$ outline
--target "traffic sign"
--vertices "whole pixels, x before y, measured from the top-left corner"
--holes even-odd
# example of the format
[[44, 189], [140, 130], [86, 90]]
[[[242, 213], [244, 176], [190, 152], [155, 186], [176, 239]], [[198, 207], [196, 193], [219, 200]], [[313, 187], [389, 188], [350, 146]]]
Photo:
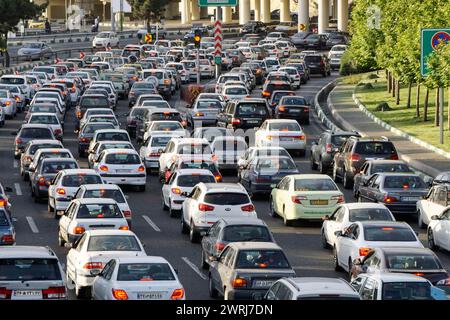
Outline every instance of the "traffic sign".
[[450, 27], [445, 29], [422, 29], [421, 32], [421, 75], [426, 76], [428, 72], [426, 62], [427, 57], [435, 50], [436, 50], [439, 45], [445, 43], [450, 43]]
[[219, 65], [220, 64], [222, 63], [222, 57], [220, 56], [215, 56], [214, 59], [215, 64]]
[[151, 43], [152, 41], [152, 35], [149, 33], [148, 32], [145, 36], [145, 42], [147, 43]]
[[200, 7], [219, 6], [233, 6], [231, 7], [237, 6], [238, 3], [237, 0], [198, 0], [198, 4]]
[[306, 30], [306, 28], [305, 24], [299, 24], [299, 30], [304, 31]]
[[221, 60], [222, 48], [222, 43], [223, 37], [222, 28], [222, 24], [220, 20], [217, 20], [214, 24], [214, 50], [215, 48], [214, 55], [214, 60], [217, 65], [221, 64], [222, 58]]

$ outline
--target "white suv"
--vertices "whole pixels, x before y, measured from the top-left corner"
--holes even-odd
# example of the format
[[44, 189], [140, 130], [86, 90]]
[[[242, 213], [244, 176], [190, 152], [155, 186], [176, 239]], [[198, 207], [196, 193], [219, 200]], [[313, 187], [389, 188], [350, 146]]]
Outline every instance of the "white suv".
[[181, 223], [181, 232], [186, 234], [189, 230], [191, 242], [198, 242], [203, 231], [207, 231], [216, 221], [222, 218], [257, 218], [255, 207], [252, 203], [245, 188], [241, 184], [225, 183], [218, 184], [214, 183], [200, 183], [194, 187], [190, 194], [182, 194], [187, 197], [182, 206]]

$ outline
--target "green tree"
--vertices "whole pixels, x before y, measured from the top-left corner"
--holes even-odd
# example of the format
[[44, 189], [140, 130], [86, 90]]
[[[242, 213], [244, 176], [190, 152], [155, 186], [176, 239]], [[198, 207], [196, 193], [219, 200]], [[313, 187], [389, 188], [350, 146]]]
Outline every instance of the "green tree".
[[149, 23], [159, 20], [163, 14], [165, 10], [165, 6], [171, 1], [169, 0], [128, 0], [132, 8], [133, 16], [144, 20], [148, 30], [151, 24]]
[[4, 66], [9, 67], [9, 58], [7, 42], [8, 40], [8, 32], [12, 31], [16, 31], [16, 27], [20, 20], [25, 19], [29, 19], [34, 18], [42, 13], [43, 10], [47, 7], [48, 3], [41, 5], [37, 5], [29, 0], [0, 0], [0, 49], [4, 54], [5, 57], [4, 62]]

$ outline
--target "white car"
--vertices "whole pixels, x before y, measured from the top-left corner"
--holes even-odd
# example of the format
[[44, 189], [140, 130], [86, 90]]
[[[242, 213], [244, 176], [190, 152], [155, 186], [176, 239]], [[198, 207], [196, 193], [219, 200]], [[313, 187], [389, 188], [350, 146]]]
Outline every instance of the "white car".
[[0, 90], [0, 106], [2, 111], [3, 119], [3, 124], [4, 122], [5, 117], [7, 117], [11, 119], [15, 116], [17, 112], [17, 108], [15, 99], [12, 93], [8, 90]]
[[372, 248], [381, 247], [405, 247], [422, 248], [424, 247], [411, 227], [406, 222], [380, 221], [359, 221], [353, 223], [346, 228], [344, 232], [340, 231], [336, 231], [337, 238], [335, 242], [334, 253], [334, 262], [336, 271], [343, 269], [347, 272], [350, 272], [353, 260], [366, 256]]
[[250, 96], [250, 94], [247, 88], [243, 86], [239, 85], [230, 85], [232, 86], [225, 85], [222, 90], [222, 93], [224, 96], [225, 101], [236, 100], [240, 100], [242, 99]]
[[168, 182], [163, 185], [162, 190], [162, 195], [163, 209], [168, 210], [171, 217], [174, 217], [178, 211], [182, 210], [182, 205], [185, 199], [185, 194], [190, 194], [193, 188], [200, 182], [207, 183], [215, 183], [216, 181], [215, 177], [210, 170], [202, 169], [179, 169], [172, 174]]
[[129, 135], [127, 131], [122, 129], [116, 130], [118, 129], [103, 129], [101, 130], [97, 130], [94, 134], [93, 138], [91, 140], [89, 145], [88, 150], [92, 150], [93, 147], [96, 142], [101, 141], [113, 141], [130, 142], [131, 144], [131, 140]]
[[273, 43], [268, 43], [261, 46], [267, 52], [268, 56], [269, 57], [278, 59], [283, 57], [283, 52], [277, 48], [277, 46]]
[[168, 135], [172, 137], [185, 137], [189, 134], [179, 121], [163, 120], [155, 120], [157, 121], [152, 121], [148, 124], [148, 128], [144, 134], [143, 141], [146, 141], [150, 136], [157, 135], [162, 135], [160, 134]]
[[159, 158], [161, 154], [172, 137], [181, 137], [176, 134], [172, 134], [172, 132], [168, 132], [166, 133], [152, 133], [148, 138], [144, 140], [144, 142], [139, 150], [140, 156], [145, 165], [145, 166], [149, 172], [152, 169], [158, 169], [159, 163]]
[[212, 78], [214, 77], [215, 73], [215, 69], [214, 67], [208, 59], [199, 59], [200, 72], [201, 76], [201, 77]]
[[449, 185], [443, 184], [437, 184], [432, 187], [429, 192], [427, 196], [417, 202], [418, 224], [419, 228], [423, 228], [430, 223], [431, 217], [442, 212], [447, 206], [450, 202], [450, 198]]
[[194, 155], [203, 157], [207, 160], [212, 160], [214, 161], [218, 159], [213, 154], [210, 145], [206, 139], [188, 138], [173, 138], [167, 143], [166, 147], [159, 157], [159, 173], [160, 177], [164, 176], [164, 173], [177, 158], [181, 155]]
[[190, 79], [190, 74], [189, 70], [185, 68], [184, 64], [176, 62], [170, 62], [165, 65], [165, 68], [170, 68], [168, 67], [175, 68], [179, 74], [181, 78], [182, 83], [189, 83]]
[[112, 259], [95, 279], [92, 286], [92, 299], [98, 300], [185, 300], [185, 291], [183, 286], [178, 278], [176, 270], [170, 264], [167, 260], [161, 257], [153, 256], [140, 257], [119, 257]]
[[274, 146], [268, 147], [258, 147], [254, 146], [248, 148], [245, 153], [241, 155], [237, 162], [237, 166], [240, 167], [245, 168], [253, 159], [257, 157], [272, 156], [285, 156], [290, 158], [294, 162], [291, 156], [285, 148], [281, 147]]
[[130, 207], [127, 201], [128, 196], [126, 196], [118, 185], [114, 184], [87, 184], [81, 186], [76, 192], [73, 197], [73, 199], [94, 198], [109, 198], [115, 200], [127, 221], [130, 228], [131, 228], [132, 212]]
[[20, 87], [20, 88], [24, 94], [27, 101], [30, 101], [32, 97], [31, 93], [32, 89], [30, 84], [28, 83], [26, 75], [15, 75], [7, 74], [9, 75], [4, 75], [0, 77], [0, 84], [12, 85], [16, 85]]
[[54, 212], [55, 219], [62, 216], [70, 203], [73, 196], [81, 185], [94, 184], [99, 184], [103, 183], [102, 178], [94, 170], [88, 169], [65, 169], [67, 170], [62, 170], [56, 175], [48, 189], [48, 212]]
[[338, 231], [343, 231], [352, 223], [358, 221], [396, 221], [393, 215], [385, 205], [381, 203], [374, 203], [364, 202], [362, 203], [347, 203], [338, 205], [331, 215], [324, 216], [324, 221], [321, 230], [322, 244], [324, 248], [334, 247], [337, 238], [335, 232]]
[[247, 148], [247, 144], [244, 138], [240, 136], [217, 136], [211, 143], [212, 150], [217, 158], [219, 170], [228, 169], [236, 169], [238, 160], [245, 153]]
[[90, 297], [89, 292], [96, 276], [111, 259], [117, 257], [125, 257], [129, 256], [136, 257], [147, 256], [142, 244], [138, 237], [132, 231], [118, 230], [91, 230], [85, 232], [78, 242], [73, 244], [67, 255], [67, 265], [66, 270], [67, 284], [70, 286], [74, 285], [77, 298]]
[[[342, 54], [347, 50], [348, 46], [346, 45], [334, 45], [330, 50], [328, 56], [330, 59], [333, 54]], [[305, 53], [305, 51], [302, 52]]]
[[435, 250], [440, 247], [445, 250], [450, 251], [450, 206], [448, 206], [440, 212], [435, 212], [438, 214], [431, 217], [431, 220], [428, 226], [427, 234], [428, 236], [428, 245], [430, 249]]
[[306, 137], [302, 128], [296, 120], [284, 119], [267, 119], [255, 133], [255, 146], [261, 147], [270, 146], [279, 146], [284, 148], [287, 150], [292, 150], [299, 153], [300, 155], [304, 155], [306, 150]]
[[98, 141], [92, 146], [92, 150], [88, 150], [88, 165], [91, 169], [97, 160], [102, 151], [106, 149], [134, 149], [134, 146], [130, 143], [132, 142], [122, 141]]
[[282, 67], [278, 69], [278, 72], [285, 72], [289, 76], [291, 80], [291, 84], [294, 88], [299, 89], [300, 89], [301, 83], [301, 77], [298, 71], [295, 67]]
[[237, 73], [225, 73], [227, 74], [220, 75], [220, 76], [216, 82], [215, 89], [215, 93], [222, 94], [222, 90], [224, 86], [227, 81], [243, 81], [241, 82], [246, 83], [245, 81], [245, 77], [243, 74]]
[[59, 220], [58, 244], [62, 247], [66, 245], [66, 243], [73, 244], [83, 235], [85, 231], [92, 230], [98, 228], [104, 228], [120, 230], [129, 230], [128, 224], [116, 201], [110, 198], [100, 199], [87, 198], [85, 199], [76, 199], [72, 200], [65, 213]]
[[198, 242], [203, 232], [208, 231], [212, 224], [221, 218], [257, 218], [255, 207], [252, 203], [248, 194], [244, 187], [240, 184], [226, 183], [200, 183], [195, 186], [191, 192], [186, 198], [182, 205], [181, 224], [181, 229], [182, 233], [189, 233], [191, 242]]
[[279, 62], [278, 58], [268, 57], [269, 58], [265, 58], [264, 60], [266, 67], [267, 74], [268, 73], [278, 70], [280, 66], [280, 62]]
[[281, 41], [276, 41], [275, 44], [278, 50], [282, 52], [282, 57], [287, 58], [289, 58], [290, 55], [297, 52], [297, 48], [289, 41], [279, 40]]
[[115, 114], [113, 110], [109, 108], [89, 108], [84, 112], [83, 116], [80, 120], [80, 128], [82, 128], [88, 121], [89, 116], [96, 115], [110, 115], [115, 116]]
[[37, 113], [32, 113], [27, 122], [29, 124], [44, 124], [49, 126], [52, 130], [54, 135], [58, 140], [62, 141], [63, 137], [63, 132], [62, 125], [56, 113], [47, 113], [35, 112]]
[[100, 175], [106, 183], [112, 183], [122, 185], [130, 185], [137, 186], [140, 191], [145, 191], [146, 187], [146, 170], [138, 153], [133, 149], [106, 149], [99, 155], [98, 160], [94, 163], [93, 167]]

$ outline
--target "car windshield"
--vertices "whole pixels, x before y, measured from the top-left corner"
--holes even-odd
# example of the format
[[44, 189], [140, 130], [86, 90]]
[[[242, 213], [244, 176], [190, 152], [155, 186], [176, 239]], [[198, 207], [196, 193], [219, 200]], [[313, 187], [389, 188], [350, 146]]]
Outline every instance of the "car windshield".
[[364, 237], [366, 241], [410, 241], [417, 241], [416, 236], [410, 228], [401, 226], [364, 226]]
[[106, 32], [102, 32], [100, 33], [95, 37], [100, 38], [109, 38], [110, 34]]
[[238, 225], [234, 226], [229, 226], [224, 228], [223, 239], [221, 240], [228, 242], [236, 242], [255, 241], [268, 242], [272, 242], [271, 235], [270, 237], [270, 232], [267, 227], [263, 226], [249, 225]]
[[372, 175], [373, 173], [386, 172], [412, 172], [408, 165], [401, 163], [388, 163], [384, 164], [376, 164], [372, 165], [371, 171]]
[[49, 281], [47, 280], [61, 281], [62, 277], [60, 271], [58, 261], [56, 258], [8, 258], [4, 259], [0, 259], [0, 281]]
[[190, 175], [182, 175], [178, 177], [177, 181], [177, 185], [181, 187], [193, 187], [197, 184], [201, 182], [206, 183], [212, 183], [216, 182], [214, 176], [210, 175], [192, 174], [188, 174]]
[[115, 126], [111, 123], [103, 123], [101, 124], [87, 124], [84, 128], [82, 132], [85, 134], [92, 134], [96, 132], [94, 131], [105, 129], [113, 129], [114, 127]]
[[117, 204], [81, 204], [78, 210], [77, 214], [77, 218], [82, 219], [108, 218], [124, 218], [121, 211]]
[[34, 115], [30, 118], [29, 123], [36, 123], [54, 125], [58, 125], [59, 123], [57, 117], [52, 115]]
[[386, 263], [386, 267], [390, 269], [411, 270], [431, 270], [442, 269], [441, 265], [435, 256], [431, 254], [417, 254], [401, 253], [403, 254], [395, 253], [389, 253], [385, 255]]
[[426, 185], [420, 177], [416, 176], [386, 176], [384, 182], [383, 187], [386, 189], [401, 189], [405, 190], [412, 189], [426, 189], [427, 187]]
[[193, 154], [200, 155], [207, 154], [211, 154], [212, 152], [210, 148], [209, 144], [185, 144], [179, 146], [178, 154]]
[[120, 235], [114, 234], [116, 235], [112, 235], [90, 236], [87, 251], [142, 251], [135, 236], [129, 235]]
[[23, 48], [27, 48], [40, 49], [42, 45], [41, 43], [25, 43], [23, 46]]
[[80, 106], [87, 108], [92, 107], [109, 107], [109, 102], [107, 98], [103, 97], [97, 97], [93, 98], [89, 97], [82, 97], [80, 104]]
[[44, 128], [25, 128], [21, 130], [20, 136], [21, 138], [46, 139], [53, 139], [53, 137], [50, 129]]
[[151, 128], [152, 131], [167, 131], [182, 130], [183, 128], [180, 123], [175, 123], [175, 122], [173, 123], [154, 123]]
[[170, 108], [170, 106], [167, 102], [160, 99], [158, 98], [160, 97], [156, 97], [152, 99], [147, 99], [143, 101], [141, 101], [142, 106], [146, 106], [158, 108]]
[[151, 140], [151, 147], [158, 147], [165, 148], [165, 147], [172, 137], [170, 136], [165, 136], [163, 137], [153, 137]]
[[78, 167], [77, 163], [75, 162], [48, 162], [43, 165], [42, 173], [45, 174], [55, 174], [62, 170], [71, 169], [77, 169]]
[[155, 85], [154, 87], [153, 83], [147, 82], [135, 82], [133, 85], [131, 90], [138, 89], [142, 90], [143, 89], [155, 89]]
[[349, 221], [351, 222], [362, 221], [373, 221], [371, 220], [380, 221], [394, 221], [392, 215], [388, 209], [382, 208], [362, 208], [360, 209], [353, 209], [349, 210]]
[[86, 198], [109, 198], [114, 200], [118, 203], [125, 203], [126, 201], [121, 191], [120, 190], [108, 189], [98, 189], [96, 190], [86, 190], [86, 191], [83, 197]]
[[33, 105], [32, 106], [30, 110], [31, 113], [43, 112], [52, 113], [56, 113], [57, 111], [56, 106], [54, 105], [35, 105], [37, 104]]
[[290, 266], [284, 254], [281, 250], [240, 250], [237, 257], [236, 268], [243, 269], [290, 269]]
[[230, 95], [246, 95], [248, 94], [247, 90], [243, 87], [231, 87], [227, 88], [226, 87], [225, 94]]
[[269, 130], [274, 131], [283, 131], [281, 132], [288, 131], [301, 131], [301, 128], [299, 124], [297, 123], [286, 123], [276, 122], [274, 123], [270, 123], [269, 128]]
[[206, 203], [218, 205], [240, 205], [250, 203], [250, 200], [247, 194], [243, 193], [235, 193], [225, 192], [223, 193], [219, 192], [215, 192], [213, 193], [209, 193], [204, 196], [204, 200]]
[[99, 133], [97, 136], [97, 141], [130, 141], [128, 136], [126, 133], [114, 132], [102, 132], [104, 133]]
[[385, 282], [383, 285], [382, 300], [433, 300], [431, 293], [431, 286], [428, 282], [418, 281], [416, 282], [409, 281], [405, 282]]
[[265, 60], [267, 66], [272, 66], [279, 65], [279, 61], [274, 59], [267, 59], [269, 60]]
[[206, 169], [212, 171], [210, 172], [214, 172], [217, 171], [215, 166], [213, 162], [199, 161], [182, 161], [180, 165], [180, 169]]
[[176, 280], [176, 279], [171, 269], [167, 263], [133, 263], [129, 264], [120, 264], [118, 271], [117, 277], [117, 281], [172, 281]]
[[307, 105], [307, 100], [301, 97], [296, 97], [284, 96], [282, 99], [282, 101], [280, 103], [284, 105], [299, 105], [303, 106]]
[[272, 158], [268, 159], [259, 159], [259, 160], [256, 166], [256, 170], [259, 171], [270, 171], [276, 173], [276, 171], [281, 170], [292, 170], [296, 169], [296, 165], [295, 164], [291, 159], [285, 158]]
[[122, 164], [137, 165], [141, 164], [140, 158], [137, 154], [127, 153], [111, 153], [106, 156], [105, 163], [110, 164]]
[[296, 179], [295, 182], [295, 191], [337, 191], [339, 190], [335, 184], [331, 179], [323, 179], [317, 178], [315, 179]]
[[396, 152], [391, 142], [358, 142], [356, 145], [355, 150], [354, 152], [358, 154], [370, 155], [375, 154], [395, 154]]
[[119, 82], [123, 82], [123, 76], [121, 75], [108, 74], [104, 74], [104, 80], [106, 81]]
[[18, 85], [25, 84], [25, 79], [20, 78], [8, 77], [4, 77], [0, 78], [0, 83], [3, 84], [7, 84]]
[[8, 214], [3, 210], [0, 210], [0, 226], [5, 227], [6, 225], [6, 227], [10, 226], [10, 224], [9, 220], [6, 215]]
[[198, 109], [221, 109], [222, 107], [221, 103], [217, 100], [213, 101], [209, 101], [201, 100], [197, 102], [196, 107]]
[[77, 174], [73, 174], [75, 175], [65, 175], [62, 180], [62, 186], [67, 187], [78, 187], [85, 184], [100, 184], [103, 182], [101, 178], [97, 175]]
[[249, 116], [247, 115], [256, 116], [267, 116], [268, 114], [268, 108], [267, 108], [265, 103], [240, 103], [237, 108], [237, 115], [242, 116]]

